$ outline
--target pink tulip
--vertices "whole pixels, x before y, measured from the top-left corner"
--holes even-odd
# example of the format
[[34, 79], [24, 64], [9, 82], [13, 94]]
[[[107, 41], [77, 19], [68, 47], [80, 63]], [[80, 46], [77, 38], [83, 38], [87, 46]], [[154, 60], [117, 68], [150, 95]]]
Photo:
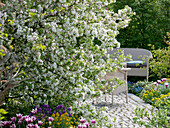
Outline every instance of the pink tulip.
[[22, 116], [22, 114], [18, 113], [20, 114], [16, 114], [16, 115], [19, 120]]
[[82, 125], [82, 128], [87, 128], [86, 125]]
[[48, 121], [52, 122], [54, 120], [51, 116], [50, 118], [49, 116]]
[[91, 121], [94, 125], [96, 122], [96, 120], [91, 120]]
[[166, 78], [162, 78], [162, 82], [166, 82], [168, 80]]
[[78, 128], [82, 128], [82, 126], [80, 125], [78, 125]]
[[38, 125], [40, 126], [44, 123], [42, 121], [38, 121]]
[[85, 119], [81, 119], [80, 122], [83, 124], [85, 121]]
[[157, 83], [160, 84], [161, 82], [161, 80], [157, 80]]
[[165, 83], [165, 87], [168, 88], [169, 83]]
[[12, 122], [16, 122], [16, 117], [12, 117], [11, 120]]
[[86, 128], [89, 128], [89, 124], [87, 123], [83, 124], [86, 125]]
[[157, 86], [159, 84], [156, 82], [154, 82], [154, 85]]

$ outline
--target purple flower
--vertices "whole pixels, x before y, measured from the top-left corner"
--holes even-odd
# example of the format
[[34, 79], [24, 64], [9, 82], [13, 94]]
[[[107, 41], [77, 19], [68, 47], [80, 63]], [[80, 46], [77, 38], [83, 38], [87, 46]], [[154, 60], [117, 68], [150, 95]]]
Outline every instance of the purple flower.
[[56, 111], [52, 112], [55, 114], [56, 114]]
[[42, 104], [44, 105], [41, 106], [45, 108], [46, 105]]
[[66, 107], [63, 107], [63, 110], [66, 110]]
[[49, 108], [49, 105], [46, 105], [47, 108]]
[[91, 121], [94, 125], [96, 122], [96, 120], [91, 120]]
[[42, 108], [41, 107], [37, 109], [38, 112], [42, 111]]
[[59, 105], [60, 108], [63, 108], [63, 105]]
[[16, 115], [19, 120], [21, 118], [23, 114], [19, 114], [21, 113], [17, 114]]
[[54, 108], [56, 109], [54, 110], [58, 110], [58, 106]]
[[42, 121], [38, 121], [38, 125], [40, 126], [44, 123]]
[[70, 117], [73, 115], [69, 114], [69, 118]]
[[49, 116], [48, 121], [52, 122], [54, 120], [51, 116], [50, 118]]
[[66, 113], [66, 111], [63, 111], [63, 113]]
[[85, 121], [85, 119], [81, 119], [80, 122], [83, 124]]
[[59, 111], [58, 113], [61, 115], [63, 114]]
[[34, 109], [38, 107], [36, 105], [32, 107], [34, 108]]
[[68, 108], [68, 111], [71, 111], [71, 108]]
[[12, 122], [16, 122], [16, 117], [12, 117], [11, 120]]

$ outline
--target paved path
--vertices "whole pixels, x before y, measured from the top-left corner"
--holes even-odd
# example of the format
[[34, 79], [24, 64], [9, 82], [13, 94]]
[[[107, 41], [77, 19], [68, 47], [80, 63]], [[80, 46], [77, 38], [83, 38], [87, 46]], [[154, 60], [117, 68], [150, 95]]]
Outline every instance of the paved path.
[[114, 128], [146, 128], [133, 123], [133, 117], [135, 117], [134, 111], [135, 113], [136, 106], [139, 106], [141, 108], [148, 107], [146, 108], [149, 112], [152, 108], [152, 106], [148, 104], [144, 103], [145, 102], [138, 97], [133, 94], [128, 94], [128, 98], [129, 102], [127, 104], [126, 102], [126, 98], [124, 93], [122, 93], [118, 95], [114, 95], [113, 100], [114, 98], [114, 102], [112, 106], [111, 101], [111, 96], [110, 94], [108, 98], [107, 96], [107, 102], [99, 103], [95, 103], [94, 106], [98, 107], [107, 106], [108, 108], [107, 112], [110, 119], [116, 117], [116, 122], [114, 122], [113, 127]]

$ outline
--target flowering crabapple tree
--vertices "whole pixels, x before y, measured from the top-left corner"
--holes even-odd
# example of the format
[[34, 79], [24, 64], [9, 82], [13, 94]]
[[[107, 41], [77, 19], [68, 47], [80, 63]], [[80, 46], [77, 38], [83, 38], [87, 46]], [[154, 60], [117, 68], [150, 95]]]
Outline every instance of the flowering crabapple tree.
[[[119, 47], [120, 45], [116, 38], [119, 33], [119, 29], [127, 27], [133, 13], [130, 7], [127, 6], [116, 13], [111, 10], [107, 10], [106, 6], [116, 1], [108, 0], [11, 0], [1, 1], [6, 5], [0, 8], [0, 45], [4, 46], [10, 54], [8, 61], [4, 61], [0, 68], [2, 69], [1, 74], [0, 81], [4, 80], [8, 81], [0, 85], [0, 93], [4, 94], [3, 92], [8, 85], [12, 84], [5, 96], [1, 101], [0, 104], [4, 103], [8, 109], [8, 103], [13, 103], [14, 100], [20, 103], [20, 107], [25, 105], [40, 104], [45, 103], [50, 105], [58, 103], [62, 103], [64, 105], [72, 105], [73, 101], [84, 100], [91, 95], [95, 96], [101, 94], [100, 89], [103, 85], [108, 83], [99, 80], [99, 77], [104, 76], [106, 72], [110, 72], [114, 70], [120, 65], [123, 60], [123, 56], [120, 56], [117, 60], [111, 59], [109, 55], [106, 55], [107, 50], [115, 47]], [[99, 46], [93, 42], [96, 37], [102, 44]], [[7, 70], [5, 77], [3, 70]], [[1, 56], [2, 58], [6, 56], [7, 55]]]

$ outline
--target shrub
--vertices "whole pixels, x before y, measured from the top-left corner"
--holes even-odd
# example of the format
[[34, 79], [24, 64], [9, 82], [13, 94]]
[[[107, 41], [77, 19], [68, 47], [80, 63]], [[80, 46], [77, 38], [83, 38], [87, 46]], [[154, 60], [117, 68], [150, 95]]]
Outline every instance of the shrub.
[[170, 65], [169, 67], [170, 63], [170, 42], [169, 44], [170, 33], [167, 32], [168, 37], [168, 41], [167, 42], [168, 46], [164, 48], [156, 50], [153, 50], [152, 52], [153, 58], [149, 63], [149, 65], [151, 73], [150, 72], [150, 77], [154, 79], [157, 78], [155, 79], [160, 79], [164, 77], [165, 77], [169, 78], [170, 76]]

